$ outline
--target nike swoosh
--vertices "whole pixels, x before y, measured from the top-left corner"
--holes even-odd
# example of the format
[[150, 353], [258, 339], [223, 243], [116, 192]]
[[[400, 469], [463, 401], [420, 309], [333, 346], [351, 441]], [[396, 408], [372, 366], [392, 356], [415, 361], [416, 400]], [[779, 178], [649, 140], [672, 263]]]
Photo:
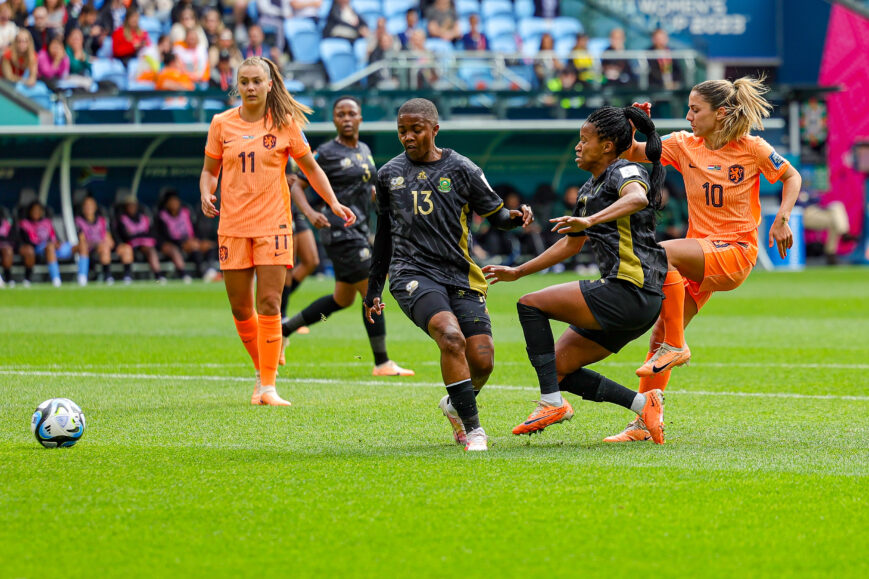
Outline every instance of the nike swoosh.
[[672, 364], [672, 361], [663, 366], [659, 367], [655, 365], [652, 366], [652, 372], [654, 373], [658, 373], [664, 371], [668, 366]]
[[245, 344], [250, 343], [255, 340], [253, 339], [249, 339], [251, 340], [243, 340], [241, 341]]
[[697, 168], [697, 167], [690, 163], [689, 164], [689, 168]]
[[223, 141], [225, 145], [226, 144], [232, 142], [232, 139], [228, 140], [225, 140]]
[[277, 252], [273, 255], [276, 257], [282, 256], [283, 255], [287, 253], [288, 252], [281, 252], [279, 253]]
[[267, 338], [266, 343], [273, 343], [278, 341], [278, 339], [270, 340], [268, 340]]
[[529, 420], [524, 423], [525, 425], [529, 425], [544, 419], [548, 417], [549, 416], [543, 416], [536, 419], [530, 420]]

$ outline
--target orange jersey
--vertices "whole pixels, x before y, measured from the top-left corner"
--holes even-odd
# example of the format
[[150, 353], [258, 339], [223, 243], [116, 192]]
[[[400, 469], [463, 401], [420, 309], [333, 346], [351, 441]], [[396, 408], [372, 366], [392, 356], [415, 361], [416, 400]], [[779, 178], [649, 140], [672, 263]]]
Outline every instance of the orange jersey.
[[290, 193], [285, 174], [288, 157], [299, 158], [310, 152], [307, 140], [296, 122], [292, 119], [280, 130], [272, 130], [260, 120], [250, 124], [242, 119], [239, 106], [214, 116], [210, 125], [205, 151], [205, 155], [222, 161], [222, 176], [220, 200], [219, 235], [250, 238], [291, 233], [292, 226]]
[[791, 165], [763, 139], [750, 135], [729, 143], [719, 150], [712, 151], [705, 147], [703, 138], [695, 137], [691, 132], [679, 131], [662, 137], [662, 164], [674, 166], [681, 174], [685, 183], [689, 215], [688, 238], [711, 238], [723, 241], [742, 241], [757, 245], [757, 230], [761, 216], [759, 193], [759, 179], [761, 174], [771, 183], [776, 183]]

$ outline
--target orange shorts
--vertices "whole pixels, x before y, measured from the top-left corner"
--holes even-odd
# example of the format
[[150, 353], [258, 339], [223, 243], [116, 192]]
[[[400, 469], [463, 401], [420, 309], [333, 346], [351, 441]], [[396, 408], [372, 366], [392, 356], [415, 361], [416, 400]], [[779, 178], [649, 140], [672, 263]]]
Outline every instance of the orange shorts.
[[758, 250], [757, 246], [751, 243], [732, 241], [717, 241], [709, 238], [697, 239], [703, 249], [705, 262], [704, 269], [704, 278], [700, 283], [684, 278], [685, 289], [697, 305], [699, 311], [715, 291], [730, 291], [740, 286], [748, 276], [756, 262]]
[[219, 236], [218, 242], [219, 246], [218, 254], [221, 270], [231, 270], [248, 269], [260, 265], [280, 265], [292, 267], [293, 263], [293, 240], [291, 234], [276, 235], [250, 238]]

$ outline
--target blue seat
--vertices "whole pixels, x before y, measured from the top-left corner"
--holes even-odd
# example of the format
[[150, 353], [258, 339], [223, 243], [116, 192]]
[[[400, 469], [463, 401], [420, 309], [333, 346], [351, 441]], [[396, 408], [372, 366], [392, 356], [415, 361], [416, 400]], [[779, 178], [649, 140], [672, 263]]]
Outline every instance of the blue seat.
[[356, 59], [357, 69], [363, 69], [368, 63], [368, 39], [364, 38], [360, 38], [353, 42], [353, 49]]
[[362, 14], [368, 12], [373, 12], [382, 13], [382, 5], [380, 0], [351, 0], [351, 4], [355, 11], [361, 15]]
[[509, 54], [514, 54], [518, 52], [517, 44], [514, 35], [510, 34], [503, 34], [493, 39], [489, 39], [489, 49], [495, 52]]
[[480, 2], [477, 0], [456, 0], [455, 6], [458, 16], [466, 18], [472, 14], [480, 14], [481, 12]]
[[511, 35], [515, 33], [515, 21], [512, 16], [497, 15], [487, 19], [485, 23], [485, 32], [490, 41], [496, 38], [507, 34]]
[[384, 17], [380, 9], [375, 11], [359, 11], [358, 14], [369, 28], [369, 29], [373, 30], [376, 28], [377, 22], [379, 18]]
[[305, 91], [305, 85], [301, 81], [293, 79], [285, 79], [284, 82], [285, 86], [290, 93], [297, 93]]
[[544, 19], [540, 18], [529, 18], [519, 21], [518, 28], [519, 35], [523, 39], [524, 44], [526, 37], [537, 36], [538, 38], [544, 33], [550, 31], [550, 23]]
[[513, 17], [513, 7], [510, 0], [483, 0], [481, 8], [481, 14], [484, 20], [487, 20], [494, 16], [503, 15]]
[[152, 43], [156, 44], [159, 38], [163, 34], [164, 28], [163, 23], [155, 17], [140, 16], [140, 28], [148, 33]]
[[400, 15], [404, 16], [409, 8], [418, 8], [418, 3], [413, 0], [384, 0], [383, 5], [383, 14], [387, 19], [393, 16]]
[[428, 38], [425, 42], [426, 49], [437, 55], [451, 55], [455, 50], [455, 48], [451, 42], [441, 38]]
[[494, 82], [494, 78], [491, 66], [485, 61], [480, 61], [471, 60], [460, 63], [458, 70], [458, 76], [467, 86], [469, 90], [490, 88]]
[[331, 38], [324, 38], [320, 44], [320, 55], [328, 77], [331, 83], [337, 82], [356, 72], [356, 58], [351, 44], [347, 39]]
[[91, 76], [95, 82], [107, 81], [113, 83], [121, 90], [126, 90], [128, 82], [128, 73], [125, 67], [121, 61], [116, 59], [96, 58], [92, 61]]
[[583, 32], [583, 28], [579, 20], [571, 17], [557, 17], [552, 24], [552, 32], [555, 40], [566, 37], [570, 37], [574, 39], [579, 34]]
[[318, 62], [320, 59], [319, 47], [321, 39], [321, 34], [315, 22], [310, 19], [289, 19], [284, 22], [284, 29], [286, 38], [293, 56], [294, 61], [303, 64], [312, 64]]
[[107, 36], [98, 50], [95, 56], [99, 58], [113, 58], [113, 42], [111, 36]]
[[555, 51], [558, 56], [563, 59], [568, 57], [576, 43], [576, 35], [571, 36], [563, 36], [555, 40]]
[[407, 29], [407, 25], [405, 15], [401, 14], [399, 15], [395, 15], [387, 18], [387, 30], [390, 34], [395, 35], [405, 31]]
[[524, 19], [533, 17], [535, 8], [533, 0], [514, 0], [514, 12], [517, 20], [521, 22]]
[[591, 55], [595, 57], [599, 57], [606, 50], [609, 45], [609, 39], [605, 37], [597, 37], [589, 39], [588, 47], [588, 51]]

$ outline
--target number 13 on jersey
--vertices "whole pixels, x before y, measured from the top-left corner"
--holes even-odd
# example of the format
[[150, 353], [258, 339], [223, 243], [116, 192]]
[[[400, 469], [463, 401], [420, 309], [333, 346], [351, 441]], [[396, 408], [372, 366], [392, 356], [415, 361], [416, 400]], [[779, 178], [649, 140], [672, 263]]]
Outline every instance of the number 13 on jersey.
[[430, 198], [432, 193], [432, 190], [426, 190], [418, 191], [414, 190], [412, 191], [414, 206], [414, 215], [429, 215], [433, 210], [433, 203]]

